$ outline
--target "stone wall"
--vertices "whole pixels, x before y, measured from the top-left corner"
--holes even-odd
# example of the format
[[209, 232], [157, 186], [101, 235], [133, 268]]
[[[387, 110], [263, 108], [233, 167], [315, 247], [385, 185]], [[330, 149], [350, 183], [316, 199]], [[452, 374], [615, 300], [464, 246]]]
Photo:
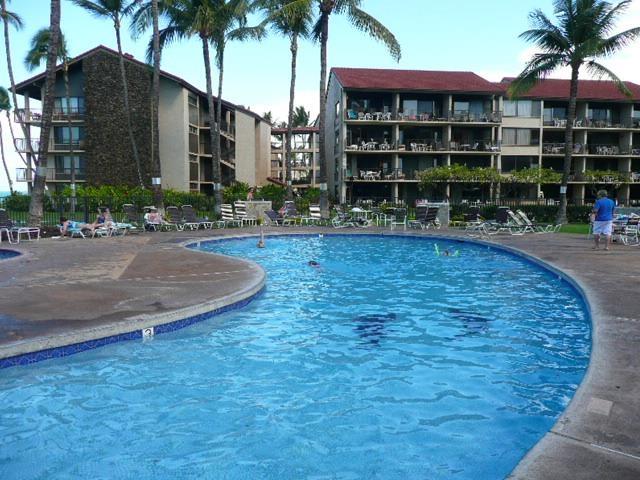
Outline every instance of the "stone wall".
[[[107, 52], [98, 52], [83, 60], [83, 70], [85, 78], [86, 130], [85, 145], [87, 164], [87, 182], [93, 185], [138, 185], [138, 177], [127, 125], [124, 106], [123, 91], [118, 56]], [[143, 181], [148, 186], [151, 182], [151, 102], [152, 70], [125, 60], [125, 65], [128, 84], [132, 123], [140, 159]]]

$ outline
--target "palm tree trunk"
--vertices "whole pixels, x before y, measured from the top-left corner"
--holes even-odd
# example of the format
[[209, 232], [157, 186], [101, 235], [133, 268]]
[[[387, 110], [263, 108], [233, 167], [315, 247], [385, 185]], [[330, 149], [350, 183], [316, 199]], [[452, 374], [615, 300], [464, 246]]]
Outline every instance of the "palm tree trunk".
[[222, 112], [222, 94], [223, 84], [224, 62], [224, 46], [222, 46], [222, 51], [218, 52], [219, 67], [218, 90], [216, 117], [215, 140], [214, 150], [212, 150], [213, 156], [212, 173], [215, 187], [214, 191], [216, 207], [216, 213], [219, 205], [222, 204], [221, 166], [221, 144]]
[[152, 112], [152, 134], [153, 138], [152, 142], [152, 177], [157, 180], [152, 181], [152, 186], [155, 205], [161, 210], [164, 208], [163, 201], [163, 195], [161, 183], [161, 165], [159, 145], [159, 109], [160, 87], [160, 71], [161, 53], [159, 43], [158, 4], [158, 0], [152, 0], [153, 32], [153, 83], [152, 87], [153, 91]]
[[291, 183], [292, 177], [292, 133], [293, 127], [294, 105], [296, 74], [297, 55], [298, 45], [298, 33], [293, 33], [291, 37], [291, 42], [290, 46], [291, 54], [291, 73], [290, 92], [287, 131], [286, 137], [285, 168], [285, 178], [287, 186], [286, 196], [288, 200], [293, 200], [293, 192]]
[[71, 174], [71, 203], [70, 208], [72, 212], [75, 212], [76, 202], [76, 178], [74, 153], [73, 142], [73, 129], [70, 100], [70, 89], [68, 71], [68, 62], [65, 56], [64, 63], [64, 78], [65, 92], [67, 107], [67, 123], [69, 131], [69, 150]]
[[203, 57], [205, 68], [206, 85], [210, 130], [210, 147], [213, 157], [212, 163], [213, 165], [214, 192], [215, 198], [214, 212], [219, 215], [222, 202], [221, 198], [222, 194], [219, 182], [220, 177], [219, 162], [218, 165], [217, 177], [216, 178], [215, 159], [216, 143], [219, 145], [219, 140], [216, 142], [216, 137], [214, 134], [216, 119], [212, 90], [211, 68], [210, 61], [210, 54], [208, 41], [205, 37], [201, 37], [203, 52]]
[[43, 218], [43, 200], [46, 178], [46, 165], [52, 119], [56, 73], [56, 62], [60, 36], [60, 0], [51, 0], [50, 29], [50, 43], [48, 47], [46, 69], [45, 85], [42, 114], [42, 119], [38, 157], [36, 164], [36, 171], [29, 209], [29, 226], [40, 226]]
[[[10, 47], [9, 24], [6, 18], [3, 22], [4, 31], [5, 51], [7, 63], [7, 67], [10, 80], [12, 97], [14, 109], [18, 109], [17, 96], [15, 92], [15, 80], [13, 72]], [[27, 127], [25, 122], [20, 122], [21, 127], [25, 138], [25, 144], [28, 152], [26, 162], [21, 152], [19, 154], [27, 168], [27, 172], [32, 170], [31, 160], [33, 156], [33, 151], [32, 153], [29, 128]], [[7, 113], [11, 135], [15, 146], [15, 134], [12, 127], [11, 120], [7, 111]], [[0, 0], [1, 13], [6, 14], [6, 0]], [[29, 182], [29, 189], [31, 188], [31, 184]]]
[[2, 158], [3, 165], [7, 178], [9, 189], [12, 196], [14, 194], [13, 185], [9, 171], [6, 161], [4, 150], [4, 147], [2, 139], [2, 128], [0, 123], [0, 154]]
[[122, 49], [120, 33], [120, 22], [118, 16], [114, 20], [114, 25], [116, 36], [120, 67], [123, 86], [123, 92], [125, 113], [126, 121], [135, 163], [137, 171], [139, 185], [144, 188], [144, 183], [142, 177], [140, 160], [136, 142], [133, 130], [130, 109], [128, 87], [123, 54]]
[[567, 186], [572, 164], [573, 140], [573, 126], [576, 115], [576, 109], [578, 85], [579, 65], [572, 65], [572, 71], [570, 89], [569, 105], [565, 133], [565, 151], [563, 169], [563, 173], [560, 190], [560, 203], [556, 220], [557, 225], [567, 223]]
[[325, 148], [325, 135], [326, 93], [325, 89], [327, 72], [327, 46], [329, 31], [329, 18], [330, 12], [322, 11], [321, 16], [321, 63], [320, 86], [320, 109], [318, 127], [319, 125], [319, 171], [318, 180], [320, 191], [320, 206], [322, 218], [329, 218], [329, 206], [327, 184], [327, 164]]

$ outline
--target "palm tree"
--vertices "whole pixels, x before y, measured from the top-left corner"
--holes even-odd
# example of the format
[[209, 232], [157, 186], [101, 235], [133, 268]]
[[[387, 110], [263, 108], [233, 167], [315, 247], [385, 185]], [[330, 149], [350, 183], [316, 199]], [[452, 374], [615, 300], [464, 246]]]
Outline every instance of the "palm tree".
[[310, 111], [306, 110], [303, 106], [298, 106], [295, 110], [293, 115], [293, 119], [292, 121], [293, 127], [301, 127], [308, 126], [310, 122]]
[[515, 98], [531, 89], [536, 83], [560, 67], [569, 67], [571, 71], [568, 112], [565, 133], [565, 152], [563, 173], [560, 190], [560, 204], [557, 216], [557, 223], [566, 223], [567, 196], [566, 191], [571, 168], [573, 137], [573, 129], [576, 109], [579, 71], [584, 66], [588, 72], [599, 78], [606, 77], [613, 81], [620, 91], [627, 95], [632, 94], [625, 84], [611, 71], [595, 60], [610, 56], [629, 44], [640, 35], [640, 26], [609, 36], [614, 28], [617, 18], [631, 5], [631, 0], [623, 0], [613, 7], [609, 2], [602, 0], [554, 0], [554, 13], [559, 23], [555, 24], [539, 9], [532, 11], [529, 15], [533, 28], [524, 32], [519, 37], [534, 43], [541, 49], [541, 53], [536, 53], [509, 88], [508, 92], [509, 96]]
[[320, 185], [320, 205], [323, 217], [328, 218], [327, 164], [324, 143], [324, 129], [326, 110], [327, 54], [327, 46], [329, 35], [329, 21], [333, 13], [346, 15], [348, 20], [355, 28], [384, 43], [388, 48], [393, 58], [399, 61], [401, 54], [401, 47], [393, 34], [382, 24], [376, 19], [361, 9], [362, 0], [316, 0], [319, 8], [319, 17], [314, 27], [314, 38], [320, 42], [321, 49], [320, 56], [321, 69], [320, 78], [320, 109], [318, 126], [319, 130], [319, 176], [318, 181]]
[[138, 150], [132, 124], [127, 80], [121, 41], [120, 31], [122, 19], [133, 13], [134, 7], [139, 3], [135, 0], [71, 0], [74, 4], [85, 9], [93, 15], [99, 18], [107, 18], [113, 21], [116, 38], [120, 64], [120, 69], [123, 86], [123, 95], [125, 114], [133, 155], [137, 171], [138, 181], [141, 187], [144, 187]]
[[[6, 161], [4, 151], [4, 147], [2, 137], [2, 128], [0, 122], [0, 154], [2, 159], [3, 165], [7, 178], [9, 189], [12, 196], [14, 192], [13, 188], [13, 184]], [[11, 109], [11, 104], [8, 91], [4, 87], [0, 87], [0, 110], [4, 111], [8, 113]]]
[[152, 186], [155, 205], [162, 210], [164, 203], [161, 182], [161, 164], [159, 142], [159, 124], [160, 73], [161, 55], [159, 23], [159, 16], [166, 11], [167, 5], [172, 0], [134, 0], [139, 7], [132, 13], [131, 32], [133, 37], [137, 38], [152, 25], [152, 36], [147, 49], [147, 61], [153, 65], [152, 95], [153, 99], [152, 104]]
[[60, 19], [61, 13], [60, 0], [51, 0], [50, 21], [50, 44], [47, 51], [45, 85], [43, 99], [42, 118], [39, 149], [36, 165], [36, 169], [29, 210], [29, 226], [40, 226], [43, 215], [43, 200], [46, 177], [46, 170], [45, 165], [47, 160], [48, 142], [50, 135], [54, 102], [57, 52], [60, 44]]
[[[197, 36], [201, 40], [205, 70], [209, 119], [211, 130], [210, 140], [213, 160], [212, 165], [212, 174], [214, 183], [215, 211], [219, 215], [222, 202], [220, 131], [222, 120], [222, 95], [225, 49], [228, 42], [236, 40], [260, 39], [264, 34], [264, 24], [251, 27], [247, 26], [247, 16], [253, 9], [254, 5], [247, 0], [175, 0], [166, 3], [164, 11], [169, 21], [168, 25], [160, 31], [160, 44], [161, 48], [168, 42]], [[214, 105], [212, 89], [210, 44], [215, 50], [216, 64], [219, 70], [217, 108]]]
[[[10, 43], [9, 27], [12, 26], [18, 30], [22, 28], [24, 24], [20, 16], [13, 12], [7, 10], [7, 0], [0, 0], [0, 17], [2, 18], [4, 33], [5, 48], [7, 64], [7, 69], [9, 74], [13, 104], [16, 109], [18, 105], [17, 100], [17, 96], [15, 92], [15, 82], [12, 65]], [[20, 122], [24, 137], [27, 141], [25, 142], [29, 153], [28, 160], [25, 160], [20, 151], [19, 156], [30, 172], [31, 170], [31, 161], [32, 153], [31, 148], [30, 133], [28, 128], [24, 122]], [[15, 134], [12, 127], [12, 122], [8, 121], [12, 138], [15, 145]], [[9, 110], [7, 114], [9, 119]], [[32, 186], [29, 183], [29, 188]]]
[[264, 7], [267, 12], [269, 21], [276, 32], [289, 38], [291, 55], [291, 73], [287, 128], [285, 148], [285, 178], [287, 186], [287, 200], [293, 200], [293, 193], [291, 179], [292, 153], [292, 134], [294, 119], [294, 108], [298, 38], [307, 38], [310, 34], [313, 16], [312, 12], [313, 0], [268, 0]]
[[[69, 149], [72, 197], [71, 202], [71, 210], [75, 211], [75, 190], [76, 177], [73, 141], [73, 128], [70, 96], [69, 73], [69, 57], [66, 42], [64, 35], [60, 32], [60, 36], [57, 55], [58, 59], [63, 61], [63, 74], [65, 90], [67, 121], [67, 127], [69, 131]], [[47, 28], [42, 28], [31, 38], [31, 47], [26, 56], [24, 61], [26, 69], [31, 71], [41, 66], [42, 62], [46, 60], [47, 55], [50, 42], [50, 30]]]

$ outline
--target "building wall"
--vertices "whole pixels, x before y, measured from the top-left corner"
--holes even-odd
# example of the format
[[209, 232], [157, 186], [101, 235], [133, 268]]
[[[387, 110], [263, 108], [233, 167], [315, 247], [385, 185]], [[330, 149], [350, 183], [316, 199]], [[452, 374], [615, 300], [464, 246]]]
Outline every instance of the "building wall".
[[160, 102], [159, 107], [160, 151], [162, 182], [163, 188], [169, 188], [181, 191], [189, 191], [188, 127], [187, 90], [175, 82], [161, 78], [160, 87]]
[[[327, 184], [330, 197], [334, 198], [340, 201], [341, 203], [345, 201], [343, 188], [345, 179], [346, 163], [346, 157], [344, 154], [344, 140], [341, 133], [343, 131], [344, 117], [344, 105], [342, 105], [342, 97], [343, 89], [332, 74], [328, 85], [325, 122], [325, 131], [324, 146], [320, 144], [320, 148], [324, 148], [326, 163]], [[339, 110], [339, 116], [336, 122], [336, 103], [341, 102], [341, 107]], [[336, 136], [338, 137], [336, 145]]]
[[237, 181], [244, 182], [252, 186], [256, 185], [256, 138], [255, 117], [238, 110], [236, 111], [235, 160], [235, 177]]
[[[128, 132], [122, 90], [121, 75], [117, 56], [106, 52], [98, 52], [82, 61], [85, 80], [86, 132], [87, 181], [94, 185], [138, 185], [138, 176]], [[143, 181], [145, 185], [150, 185], [151, 157], [151, 73], [149, 69], [125, 61], [125, 65], [128, 83], [132, 125], [137, 144]]]
[[256, 143], [255, 158], [255, 185], [263, 185], [267, 183], [267, 177], [270, 176], [270, 150], [271, 128], [269, 124], [255, 118], [255, 139]]

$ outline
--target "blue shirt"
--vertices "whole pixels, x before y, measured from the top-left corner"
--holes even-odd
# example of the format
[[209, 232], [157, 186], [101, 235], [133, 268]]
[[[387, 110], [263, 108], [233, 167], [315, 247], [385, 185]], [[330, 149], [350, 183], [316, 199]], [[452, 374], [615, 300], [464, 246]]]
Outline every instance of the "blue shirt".
[[595, 221], [613, 221], [613, 214], [615, 207], [615, 203], [610, 199], [605, 197], [599, 199], [595, 202], [593, 210], [596, 214]]

